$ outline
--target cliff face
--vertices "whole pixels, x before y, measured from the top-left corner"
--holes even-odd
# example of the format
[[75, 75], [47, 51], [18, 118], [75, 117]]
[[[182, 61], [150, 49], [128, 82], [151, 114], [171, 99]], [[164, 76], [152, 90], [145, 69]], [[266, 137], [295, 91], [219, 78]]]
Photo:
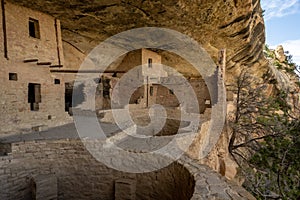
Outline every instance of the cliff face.
[[[217, 61], [218, 51], [225, 48], [227, 51], [227, 74], [235, 73], [240, 66], [246, 66], [260, 68], [265, 68], [266, 62], [262, 55], [262, 48], [265, 41], [264, 32], [264, 23], [262, 17], [262, 11], [259, 0], [218, 0], [214, 1], [206, 0], [191, 1], [177, 0], [166, 0], [162, 1], [144, 0], [95, 0], [91, 1], [83, 0], [72, 0], [64, 1], [54, 0], [50, 1], [38, 0], [33, 1], [25, 0], [8, 0], [14, 3], [50, 14], [61, 20], [63, 32], [63, 39], [86, 53], [103, 40], [117, 33], [134, 28], [149, 26], [170, 28], [181, 32], [190, 36], [200, 43], [209, 53], [215, 61]], [[232, 76], [228, 76], [229, 81]]]
[[300, 72], [299, 71], [299, 67], [297, 71], [297, 65], [293, 63], [290, 57], [290, 55], [286, 55], [284, 50], [281, 45], [274, 50], [270, 49], [269, 50], [267, 46], [264, 51], [266, 57], [269, 63], [269, 69], [265, 76], [265, 82], [269, 82], [268, 91], [269, 95], [275, 96], [280, 92], [284, 92], [286, 95], [286, 101], [290, 107], [294, 117], [298, 118], [300, 114], [299, 112], [300, 98], [300, 94], [299, 75], [297, 75], [296, 71]]

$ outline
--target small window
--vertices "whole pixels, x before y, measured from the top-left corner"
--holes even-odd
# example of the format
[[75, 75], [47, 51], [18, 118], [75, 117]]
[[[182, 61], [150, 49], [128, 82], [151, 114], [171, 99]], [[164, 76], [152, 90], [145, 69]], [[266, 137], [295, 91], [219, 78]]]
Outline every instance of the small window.
[[16, 81], [18, 80], [17, 73], [9, 73], [9, 80]]
[[174, 94], [174, 91], [171, 89], [169, 89], [169, 94]]
[[54, 79], [54, 84], [60, 84], [60, 79]]
[[34, 38], [38, 38], [39, 40], [40, 36], [39, 23], [39, 21], [31, 18], [30, 18], [29, 19], [29, 36]]
[[148, 68], [152, 68], [152, 59], [150, 57], [148, 60]]
[[150, 96], [153, 96], [153, 86], [150, 86], [150, 92], [149, 90]]

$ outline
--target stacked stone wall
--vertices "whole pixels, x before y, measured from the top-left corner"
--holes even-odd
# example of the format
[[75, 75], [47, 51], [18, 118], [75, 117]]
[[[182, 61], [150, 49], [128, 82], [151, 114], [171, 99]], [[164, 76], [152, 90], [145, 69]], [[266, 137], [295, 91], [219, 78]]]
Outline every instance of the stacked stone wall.
[[57, 189], [58, 193], [58, 199], [105, 199], [109, 200], [114, 199], [115, 195], [123, 191], [116, 191], [115, 184], [121, 180], [125, 180], [134, 186], [135, 199], [180, 199], [190, 199], [193, 193], [193, 179], [186, 168], [176, 162], [167, 167], [155, 172], [140, 174], [134, 174], [121, 172], [107, 167], [94, 159], [84, 147], [79, 140], [57, 140], [55, 141], [37, 141], [16, 143], [12, 144], [12, 153], [8, 153], [8, 156], [4, 156], [0, 157], [0, 199], [6, 200], [27, 199], [31, 199], [32, 193], [31, 181], [36, 177], [55, 177], [57, 180], [57, 188], [52, 188], [56, 185], [45, 186], [49, 191]]
[[[65, 93], [64, 79], [60, 76], [50, 74], [50, 66], [55, 66], [63, 63], [61, 38], [59, 21], [48, 15], [6, 2], [4, 6], [5, 10], [5, 19], [7, 50], [7, 59], [4, 53], [5, 49], [3, 32], [1, 30], [0, 57], [1, 64], [0, 71], [0, 80], [1, 78], [0, 93], [1, 97], [0, 104], [0, 137], [5, 134], [20, 133], [35, 130], [39, 131], [48, 127], [60, 125], [71, 121], [65, 110], [64, 92]], [[29, 83], [34, 84], [40, 84], [40, 91], [37, 92], [39, 97], [37, 108], [34, 112], [28, 98], [29, 94]], [[35, 38], [29, 35], [29, 23], [30, 19], [38, 20], [38, 26], [39, 38]], [[0, 26], [3, 26], [3, 21], [0, 19]], [[0, 17], [2, 17], [3, 11], [2, 9]]]

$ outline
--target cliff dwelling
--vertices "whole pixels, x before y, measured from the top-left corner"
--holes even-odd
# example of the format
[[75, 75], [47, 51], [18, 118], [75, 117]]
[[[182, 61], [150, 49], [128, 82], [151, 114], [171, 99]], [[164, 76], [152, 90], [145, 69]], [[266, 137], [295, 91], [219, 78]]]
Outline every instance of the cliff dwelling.
[[[225, 125], [227, 110], [232, 110], [235, 94], [226, 90], [235, 79], [241, 66], [250, 66], [254, 69], [264, 68], [267, 62], [263, 56], [264, 34], [264, 26], [259, 1], [217, 1], [213, 3], [209, 1], [190, 2], [169, 0], [163, 1], [85, 1], [1, 0], [0, 31], [1, 88], [0, 123], [0, 200], [35, 199], [39, 200], [70, 199], [136, 200], [140, 199], [159, 200], [216, 199], [256, 199], [241, 186], [242, 182], [236, 177], [238, 166], [229, 154], [227, 145], [229, 141]], [[168, 45], [155, 44], [162, 48], [153, 48], [149, 45], [126, 51], [126, 42], [133, 44], [132, 38], [125, 38], [124, 43], [116, 44], [123, 54], [116, 56], [107, 45], [105, 50], [117, 59], [102, 68], [98, 66], [104, 63], [106, 58], [93, 54], [93, 49], [99, 48], [100, 43], [115, 35], [128, 30], [142, 27], [158, 27], [171, 29], [194, 39], [190, 41], [201, 44], [201, 51], [206, 53], [192, 61], [186, 59], [190, 50], [188, 45], [182, 47], [183, 56], [167, 50], [175, 45], [170, 38]], [[200, 63], [203, 71], [210, 76], [204, 75], [195, 68], [194, 63]], [[153, 32], [152, 37], [164, 37], [164, 32]], [[265, 72], [257, 70], [258, 77]]]

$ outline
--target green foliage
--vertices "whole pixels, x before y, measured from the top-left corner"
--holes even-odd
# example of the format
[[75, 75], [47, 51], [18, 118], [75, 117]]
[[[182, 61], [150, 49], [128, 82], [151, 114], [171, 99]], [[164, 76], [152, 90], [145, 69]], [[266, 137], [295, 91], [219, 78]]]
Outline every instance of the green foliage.
[[293, 57], [291, 54], [290, 55], [288, 51], [285, 51], [286, 59], [284, 63], [285, 64], [289, 66], [284, 68], [288, 73], [292, 74], [290, 75], [295, 75], [299, 77], [300, 79], [300, 72], [299, 67], [295, 62], [294, 64]]
[[283, 68], [282, 64], [278, 61], [276, 61], [278, 60], [274, 61], [274, 65], [279, 69], [283, 69]]
[[[249, 162], [258, 169], [255, 174], [255, 178], [260, 181], [256, 186], [261, 192], [255, 195], [259, 199], [265, 199], [265, 197], [271, 194], [277, 194], [280, 198], [285, 199], [296, 199], [300, 197], [300, 175], [299, 171], [300, 167], [300, 135], [299, 137], [300, 124], [298, 120], [296, 121], [292, 121], [287, 124], [288, 130], [284, 133], [276, 137], [267, 137], [262, 144], [260, 149], [250, 158]], [[246, 183], [247, 187], [251, 187], [248, 181], [248, 183]]]
[[268, 45], [265, 45], [264, 52], [264, 54], [266, 58], [270, 58], [275, 59], [275, 53], [271, 50], [269, 49]]
[[293, 60], [293, 56], [287, 51], [284, 52], [286, 57], [286, 60], [282, 63], [279, 62], [276, 58], [274, 50], [271, 50], [268, 45], [265, 45], [264, 50], [264, 54], [266, 58], [273, 60], [273, 64], [280, 70], [284, 70], [289, 73], [289, 74], [298, 76], [300, 79], [300, 66], [297, 65]]
[[244, 185], [257, 199], [300, 199], [300, 122], [298, 118], [292, 118], [291, 115], [292, 110], [286, 101], [287, 93], [280, 91], [273, 97], [265, 97], [264, 84], [254, 79], [249, 72], [243, 70], [237, 79], [236, 83], [233, 87], [233, 91], [237, 94], [235, 118], [231, 123], [232, 131], [232, 135], [230, 139], [229, 151], [240, 167], [240, 174], [246, 178]]

